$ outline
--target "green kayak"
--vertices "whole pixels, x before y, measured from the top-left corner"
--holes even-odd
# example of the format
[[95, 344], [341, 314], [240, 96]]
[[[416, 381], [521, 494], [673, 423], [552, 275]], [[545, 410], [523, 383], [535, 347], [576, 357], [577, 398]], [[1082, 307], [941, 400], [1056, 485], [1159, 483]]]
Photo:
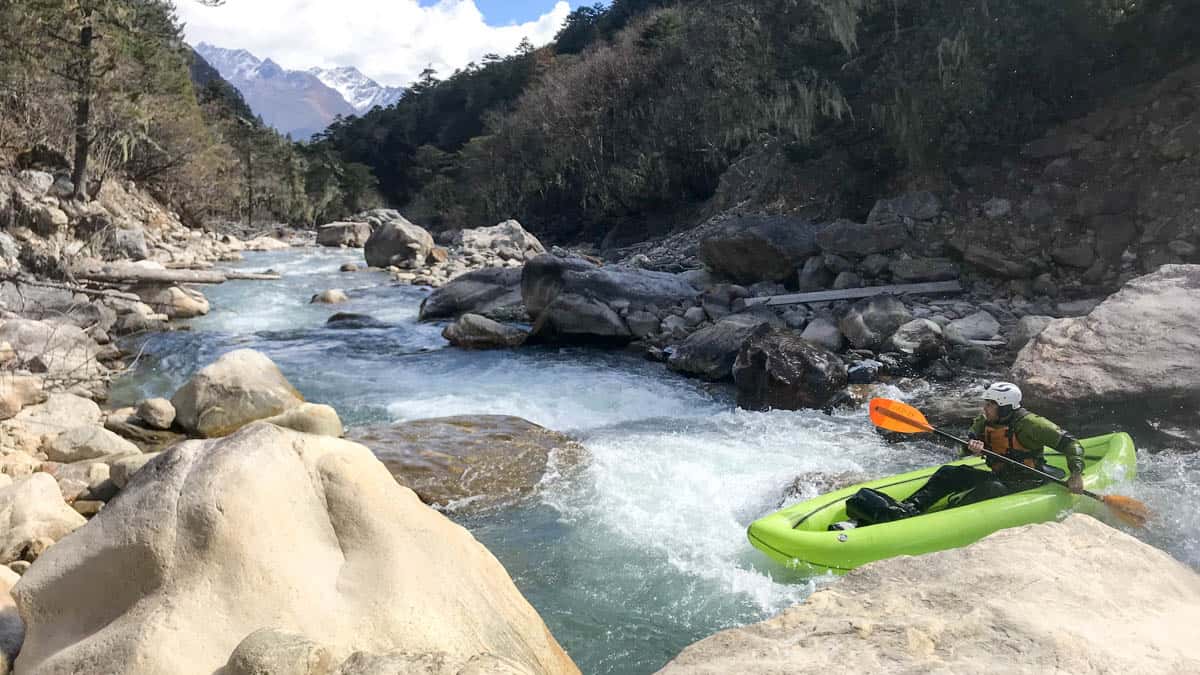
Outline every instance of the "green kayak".
[[[842, 531], [829, 531], [829, 525], [846, 519], [845, 500], [864, 487], [874, 488], [900, 501], [918, 490], [938, 467], [931, 467], [904, 474], [857, 484], [783, 509], [753, 522], [747, 530], [750, 543], [777, 561], [804, 571], [843, 573], [869, 562], [901, 555], [916, 555], [968, 545], [1000, 529], [1059, 519], [1071, 511], [1095, 513], [1105, 506], [1090, 498], [1073, 495], [1060, 485], [1052, 484], [964, 506], [947, 508], [945, 498], [921, 516]], [[1115, 433], [1081, 440], [1085, 453], [1084, 483], [1087, 489], [1095, 491], [1133, 478], [1136, 470], [1135, 446], [1127, 433]], [[1065, 459], [1060, 455], [1046, 451], [1046, 464], [1065, 470]], [[968, 457], [952, 463], [983, 467], [983, 459]]]

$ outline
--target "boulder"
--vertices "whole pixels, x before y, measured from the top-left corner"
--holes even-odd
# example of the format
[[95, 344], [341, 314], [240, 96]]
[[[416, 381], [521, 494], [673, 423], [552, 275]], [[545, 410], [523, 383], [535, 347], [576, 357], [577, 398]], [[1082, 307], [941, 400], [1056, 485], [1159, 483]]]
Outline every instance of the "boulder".
[[140, 261], [149, 258], [149, 250], [146, 242], [144, 229], [140, 226], [127, 229], [111, 227], [106, 230], [107, 235], [104, 244], [105, 260], [117, 260]]
[[699, 292], [684, 279], [668, 273], [622, 268], [602, 268], [580, 258], [563, 258], [543, 254], [528, 262], [524, 267], [521, 284], [522, 298], [529, 314], [535, 321], [533, 334], [547, 339], [566, 340], [609, 339], [628, 341], [633, 337], [628, 326], [612, 305], [620, 301], [629, 305], [665, 307], [694, 304]]
[[310, 304], [338, 304], [350, 301], [347, 295], [342, 289], [329, 289], [314, 295], [310, 300]]
[[930, 258], [915, 258], [904, 260], [896, 260], [891, 263], [890, 267], [894, 280], [898, 283], [913, 283], [952, 280], [959, 278], [959, 271], [956, 265], [949, 260]]
[[143, 450], [149, 452], [160, 450], [186, 438], [183, 434], [174, 431], [151, 428], [137, 415], [135, 408], [127, 407], [109, 412], [104, 422], [104, 427], [122, 437], [133, 442]]
[[100, 425], [101, 413], [99, 407], [91, 400], [68, 393], [51, 393], [43, 403], [27, 406], [10, 420], [0, 421], [0, 447], [21, 449], [32, 454], [40, 451], [41, 447], [66, 429], [68, 425]]
[[1012, 252], [1005, 250], [1003, 251], [977, 244], [968, 244], [962, 251], [963, 259], [967, 262], [977, 266], [992, 274], [1007, 278], [1016, 279], [1031, 278], [1037, 275], [1038, 270], [1033, 263], [1011, 259]]
[[776, 409], [791, 410], [825, 407], [847, 384], [847, 372], [844, 364], [835, 354], [802, 338], [794, 332], [762, 326], [744, 343], [734, 363], [733, 375], [737, 389], [737, 406], [752, 410]]
[[73, 427], [61, 433], [43, 447], [43, 451], [51, 461], [69, 463], [104, 457], [140, 453], [138, 447], [114, 433], [98, 425], [83, 425]]
[[813, 256], [806, 260], [798, 272], [798, 290], [803, 293], [828, 289], [833, 281], [833, 275], [825, 264], [824, 256]]
[[11, 589], [20, 579], [20, 575], [8, 567], [0, 567], [0, 675], [10, 675], [13, 671], [14, 664], [24, 638], [24, 626], [11, 595]]
[[261, 236], [244, 242], [244, 250], [261, 252], [282, 250], [290, 248], [289, 244], [272, 237], [266, 236]]
[[417, 266], [424, 263], [434, 245], [432, 237], [427, 231], [396, 214], [396, 218], [388, 221], [374, 230], [364, 247], [366, 263], [370, 266], [384, 268], [392, 265], [401, 266]]
[[769, 321], [766, 317], [756, 314], [735, 314], [727, 317], [706, 328], [701, 329], [691, 334], [676, 348], [667, 361], [668, 367], [675, 371], [697, 376], [712, 381], [733, 379], [732, 369], [742, 345], [758, 327]]
[[210, 305], [203, 293], [190, 287], [151, 285], [135, 287], [134, 291], [144, 303], [151, 307], [155, 312], [163, 314], [172, 319], [185, 319], [208, 314], [210, 310]]
[[85, 518], [77, 513], [67, 505], [54, 478], [48, 474], [39, 472], [16, 480], [10, 485], [0, 489], [0, 564], [7, 564], [16, 560], [36, 560], [47, 548], [87, 522]]
[[371, 235], [371, 225], [364, 222], [338, 222], [324, 225], [319, 227], [317, 233], [317, 243], [322, 246], [331, 247], [342, 247], [363, 248]]
[[168, 400], [161, 398], [151, 398], [140, 401], [136, 407], [136, 415], [145, 425], [153, 429], [166, 430], [171, 428], [176, 416], [175, 408]]
[[944, 332], [949, 341], [956, 344], [968, 344], [974, 341], [985, 341], [990, 340], [998, 334], [1000, 329], [1000, 324], [990, 313], [981, 310], [963, 318], [951, 321], [946, 327]]
[[109, 466], [110, 470], [110, 480], [120, 489], [124, 489], [134, 475], [143, 467], [160, 455], [161, 453], [155, 452], [127, 456], [113, 460]]
[[205, 437], [224, 436], [253, 421], [277, 415], [298, 406], [304, 402], [302, 397], [291, 385], [272, 361], [260, 353], [246, 348], [225, 354], [216, 361], [200, 370], [172, 397], [171, 402], [177, 412], [176, 422], [190, 433]]
[[913, 318], [911, 311], [898, 298], [888, 295], [881, 295], [859, 301], [839, 319], [839, 327], [842, 333], [855, 348], [866, 349], [877, 349], [883, 346], [895, 331]]
[[545, 253], [546, 249], [534, 235], [525, 230], [517, 220], [510, 219], [494, 226], [462, 230], [454, 234], [453, 244], [458, 246], [465, 252], [490, 253], [502, 260], [511, 260], [524, 261]]
[[290, 409], [280, 414], [261, 420], [267, 423], [305, 433], [339, 438], [344, 435], [344, 427], [336, 410], [332, 406], [321, 404], [303, 403], [298, 406]]
[[638, 310], [629, 313], [625, 318], [629, 330], [634, 338], [641, 339], [661, 332], [661, 323], [658, 316], [650, 312], [642, 310]]
[[1030, 341], [1042, 332], [1054, 319], [1050, 316], [1032, 315], [1023, 316], [1018, 322], [1009, 340], [1009, 347], [1015, 350], [1019, 350], [1025, 346]]
[[816, 234], [816, 241], [823, 252], [861, 257], [873, 254], [886, 252], [903, 246], [909, 239], [908, 229], [902, 224], [897, 222], [870, 225], [841, 220], [827, 225]]
[[916, 191], [901, 194], [894, 198], [878, 200], [872, 209], [867, 220], [867, 225], [881, 225], [902, 222], [928, 221], [937, 217], [941, 212], [941, 204], [935, 195], [927, 191]]
[[444, 338], [457, 347], [471, 349], [513, 348], [523, 344], [528, 335], [527, 331], [513, 326], [505, 325], [476, 314], [466, 314], [445, 328], [442, 334]]
[[17, 375], [10, 371], [0, 371], [0, 421], [11, 419], [27, 406], [44, 402], [48, 398], [43, 389], [42, 378], [29, 375]]
[[889, 269], [891, 261], [887, 256], [880, 254], [870, 254], [861, 262], [859, 266], [863, 273], [869, 277], [877, 277]]
[[346, 312], [337, 312], [326, 320], [325, 325], [331, 329], [358, 329], [381, 328], [387, 328], [391, 325], [365, 314]]
[[269, 628], [254, 631], [237, 645], [224, 668], [219, 671], [222, 675], [326, 675], [334, 672], [335, 665], [329, 649], [316, 643], [300, 634]]
[[583, 447], [566, 436], [517, 417], [494, 415], [473, 415], [416, 420], [396, 424], [352, 429], [350, 438], [371, 448], [401, 484], [413, 489], [426, 503], [443, 506], [458, 502], [457, 508], [477, 509], [512, 503], [532, 493], [540, 482], [552, 457], [558, 467], [572, 466], [580, 459]]
[[1095, 250], [1093, 246], [1089, 244], [1076, 244], [1054, 249], [1051, 253], [1052, 259], [1060, 265], [1081, 269], [1088, 269], [1095, 261]]
[[88, 526], [47, 551], [40, 562], [29, 569], [13, 593], [27, 632], [16, 667], [29, 675], [62, 672], [120, 672], [128, 675], [220, 672], [246, 637], [265, 627], [300, 635], [342, 657], [363, 650], [439, 655], [453, 672], [480, 654], [513, 659], [530, 673], [579, 673], [497, 561], [467, 531], [421, 503], [413, 492], [399, 485], [366, 447], [342, 440], [295, 432], [260, 422], [221, 440], [183, 442], [148, 464]]
[[499, 321], [524, 321], [526, 316], [521, 294], [522, 269], [514, 268], [488, 268], [467, 273], [456, 278], [432, 293], [422, 301], [419, 314], [421, 322], [443, 319], [454, 319], [466, 313], [476, 314]]
[[845, 344], [845, 339], [836, 323], [825, 317], [818, 317], [807, 324], [801, 335], [803, 339], [832, 351], [840, 351]]
[[108, 369], [97, 360], [102, 348], [89, 335], [76, 326], [19, 319], [10, 319], [0, 323], [0, 341], [8, 341], [16, 354], [18, 362], [31, 372], [44, 375], [48, 388], [79, 392], [94, 397], [103, 394], [105, 389], [104, 380], [108, 374]]
[[732, 219], [724, 223], [719, 231], [700, 242], [699, 256], [708, 268], [738, 283], [749, 284], [761, 281], [782, 281], [792, 277], [798, 267], [809, 257], [819, 253], [815, 238], [817, 226], [805, 220], [784, 216], [752, 216]]
[[932, 346], [941, 344], [944, 340], [942, 328], [936, 323], [928, 319], [918, 318], [908, 322], [899, 327], [891, 337], [892, 344], [898, 351], [909, 354], [920, 352], [927, 352]]
[[1166, 553], [1084, 515], [1072, 515], [1064, 521], [1002, 530], [970, 546], [914, 557], [904, 556], [865, 565], [765, 622], [721, 632], [684, 649], [659, 674], [778, 673], [821, 675], [886, 671], [900, 673], [1200, 673], [1200, 646], [1191, 627], [1200, 621], [1200, 576]]
[[1054, 320], [1021, 350], [1011, 372], [1031, 400], [1073, 406], [1137, 404], [1139, 411], [1151, 406], [1168, 414], [1191, 415], [1200, 399], [1200, 333], [1196, 330], [1195, 317], [1200, 316], [1200, 265], [1168, 265], [1151, 274], [1135, 278], [1084, 317]]

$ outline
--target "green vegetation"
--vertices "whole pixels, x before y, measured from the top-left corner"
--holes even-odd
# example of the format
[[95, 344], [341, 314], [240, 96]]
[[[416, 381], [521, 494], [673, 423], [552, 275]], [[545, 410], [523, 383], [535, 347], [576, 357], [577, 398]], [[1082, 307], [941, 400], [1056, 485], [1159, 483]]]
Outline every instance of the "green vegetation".
[[[937, 171], [1011, 148], [1081, 110], [1119, 81], [1138, 81], [1188, 57], [1200, 32], [1200, 1], [1062, 0], [764, 0], [752, 3], [721, 0], [616, 0], [608, 7], [580, 7], [569, 16], [555, 44], [470, 66], [441, 81], [429, 72], [394, 107], [338, 122], [316, 143], [344, 160], [370, 166], [386, 196], [423, 224], [438, 227], [477, 226], [513, 216], [541, 231], [572, 237], [657, 214], [678, 213], [712, 196], [731, 165], [769, 145], [782, 146], [796, 169], [840, 158], [868, 181], [847, 177], [844, 190], [880, 189], [888, 177], [906, 171]], [[854, 211], [875, 195], [853, 194], [839, 202]]]
[[[67, 167], [79, 199], [92, 197], [105, 179], [124, 177], [145, 185], [195, 224], [207, 219], [283, 221], [298, 224], [329, 220], [378, 202], [369, 170], [346, 164], [327, 150], [298, 146], [263, 125], [238, 94], [184, 44], [172, 1], [164, 0], [0, 0], [0, 158], [39, 148], [70, 159]], [[195, 0], [218, 5], [221, 0]]]

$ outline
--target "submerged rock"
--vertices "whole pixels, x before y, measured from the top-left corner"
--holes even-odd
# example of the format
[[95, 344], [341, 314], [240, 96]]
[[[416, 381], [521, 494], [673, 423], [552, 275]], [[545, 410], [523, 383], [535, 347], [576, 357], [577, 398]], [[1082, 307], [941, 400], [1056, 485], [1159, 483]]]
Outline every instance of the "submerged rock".
[[[814, 674], [879, 672], [882, 663], [888, 672], [1004, 673], [1095, 672], [1191, 673], [1200, 671], [1200, 647], [1191, 629], [1200, 619], [1200, 576], [1167, 554], [1084, 515], [1072, 515], [1066, 521], [1003, 530], [970, 546], [916, 557], [900, 557], [868, 564], [767, 621], [718, 633], [687, 648], [659, 672], [665, 675], [744, 673]], [[1136, 639], [1112, 639], [1133, 632]]]
[[789, 410], [824, 407], [847, 386], [847, 369], [838, 356], [826, 349], [805, 340], [792, 331], [776, 330], [765, 326], [759, 328], [743, 345], [732, 368], [737, 390], [737, 403], [739, 407], [752, 410], [774, 409]]
[[66, 672], [143, 674], [219, 672], [249, 635], [264, 628], [295, 634], [328, 647], [338, 662], [359, 650], [438, 655], [454, 673], [481, 655], [510, 659], [526, 672], [573, 675], [579, 672], [497, 561], [470, 533], [421, 503], [411, 491], [399, 485], [366, 447], [345, 441], [257, 423], [221, 440], [182, 442], [139, 471], [122, 492], [85, 527], [48, 550], [13, 592], [27, 631], [16, 668], [31, 675]]
[[478, 415], [426, 419], [352, 430], [350, 438], [371, 448], [401, 484], [410, 487], [427, 503], [443, 506], [458, 500], [467, 500], [467, 506], [478, 507], [509, 503], [531, 492], [542, 478], [552, 454], [561, 455], [558, 459], [569, 466], [582, 452], [582, 447], [569, 437], [516, 417], [492, 415]]

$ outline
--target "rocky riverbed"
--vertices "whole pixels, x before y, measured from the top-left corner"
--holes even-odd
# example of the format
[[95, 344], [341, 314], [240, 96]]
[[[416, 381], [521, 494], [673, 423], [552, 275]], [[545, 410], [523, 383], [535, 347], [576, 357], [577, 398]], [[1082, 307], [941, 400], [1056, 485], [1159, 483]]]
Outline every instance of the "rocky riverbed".
[[[930, 411], [941, 424], [962, 420], [974, 389], [1016, 363], [1038, 397], [1064, 410], [1060, 421], [1091, 432], [1117, 423], [1071, 408], [1073, 403], [1153, 418], [1132, 493], [1157, 510], [1156, 526], [1137, 535], [1185, 564], [1154, 554], [1160, 577], [1184, 598], [1195, 585], [1200, 514], [1187, 497], [1200, 482], [1191, 433], [1172, 411], [1194, 404], [1187, 374], [1193, 347], [1186, 323], [1198, 289], [1195, 266], [1170, 265], [1080, 304], [1042, 299], [1035, 313], [1011, 295], [988, 299], [974, 280], [962, 297], [881, 297], [777, 309], [755, 300], [798, 289], [805, 269], [852, 261], [855, 275], [880, 263], [845, 223], [813, 229], [814, 244], [781, 281], [752, 281], [710, 257], [706, 270], [648, 270], [640, 259], [608, 264], [579, 250], [547, 249], [515, 222], [442, 236], [443, 246], [395, 212], [373, 212], [320, 238], [331, 249], [292, 249], [274, 239], [256, 239], [251, 254], [240, 237], [189, 231], [133, 188], [104, 197], [81, 216], [33, 171], [7, 179], [4, 313], [0, 322], [0, 477], [1, 561], [18, 611], [4, 614], [0, 642], [19, 672], [58, 672], [88, 665], [129, 672], [212, 672], [364, 672], [419, 667], [438, 672], [652, 672], [713, 632], [765, 620], [834, 580], [800, 578], [761, 557], [743, 538], [747, 522], [785, 504], [845, 483], [942, 461], [946, 450], [926, 441], [887, 445], [864, 420], [863, 396], [967, 402]], [[1094, 547], [1097, 584], [1118, 583], [1118, 554], [1149, 557], [1104, 526], [1073, 523], [1066, 534], [1051, 530], [1005, 533], [1031, 554], [1026, 569], [1061, 568], [1073, 553], [1045, 546], [1048, 537]], [[891, 647], [885, 631], [855, 634], [900, 664], [924, 667], [947, 658], [932, 627], [909, 652]], [[872, 596], [881, 581], [926, 569], [917, 560], [880, 563], [844, 591]], [[1143, 376], [1130, 398], [1108, 383], [1151, 359], [1184, 368], [1178, 377]], [[1190, 669], [1197, 657], [1167, 631], [1154, 644], [1165, 668]], [[1039, 370], [1070, 370], [1091, 399], [1040, 386]], [[703, 642], [670, 665], [716, 672], [725, 667]], [[905, 281], [902, 256], [888, 259], [872, 283]], [[108, 247], [141, 224], [146, 254]], [[729, 227], [781, 236], [778, 224], [749, 221]], [[798, 661], [818, 645], [802, 641], [778, 647]], [[987, 561], [1000, 555], [985, 542], [960, 553]], [[1151, 625], [1167, 610], [1133, 596]], [[900, 226], [931, 209], [909, 199]], [[779, 619], [829, 604], [821, 593]], [[878, 621], [847, 600], [848, 621]], [[108, 220], [99, 238], [86, 235], [91, 217]], [[200, 294], [183, 280], [217, 279]], [[947, 596], [936, 601], [946, 611], [965, 600]], [[343, 616], [316, 626], [309, 617]]]

